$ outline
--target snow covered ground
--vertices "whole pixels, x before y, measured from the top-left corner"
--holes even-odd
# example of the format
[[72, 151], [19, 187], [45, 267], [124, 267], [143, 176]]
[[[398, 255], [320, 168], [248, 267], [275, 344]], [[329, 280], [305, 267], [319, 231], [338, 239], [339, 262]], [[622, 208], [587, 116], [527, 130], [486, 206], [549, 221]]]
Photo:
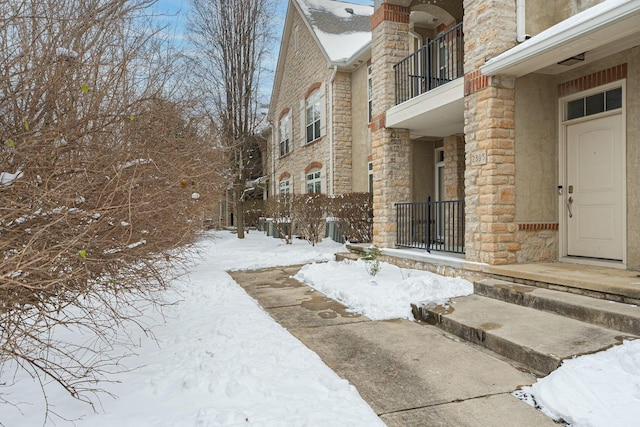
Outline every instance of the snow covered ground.
[[[328, 262], [342, 246], [328, 240], [315, 247], [297, 239], [292, 246], [253, 231], [242, 241], [226, 231], [204, 237], [199, 243], [200, 255], [194, 260], [188, 274], [175, 282], [172, 290], [166, 293], [166, 302], [179, 302], [167, 308], [165, 320], [149, 311], [147, 323], [154, 324], [155, 341], [134, 328], [129, 332], [140, 345], [136, 354], [125, 359], [123, 366], [132, 369], [114, 375], [104, 388], [118, 398], [102, 395], [96, 413], [87, 405], [76, 401], [53, 384], [47, 385], [49, 404], [60, 417], [49, 418], [45, 425], [106, 426], [367, 426], [384, 425], [351, 385], [337, 376], [312, 352], [270, 318], [224, 271], [318, 262], [304, 267], [298, 274], [299, 279], [371, 318], [411, 318], [409, 302], [443, 301], [450, 296], [470, 293], [470, 284], [460, 279], [450, 279], [419, 271], [402, 269], [383, 263], [377, 276], [368, 275], [364, 262]], [[640, 344], [632, 341], [599, 354], [580, 357], [566, 363], [551, 375], [519, 393], [521, 397], [542, 406], [546, 413], [581, 426], [632, 426], [640, 419]], [[17, 408], [0, 403], [0, 422], [7, 426], [41, 426], [44, 422], [44, 403], [38, 385], [28, 376], [5, 377], [13, 372], [4, 371], [0, 383], [17, 381], [10, 387], [0, 387], [0, 396], [21, 403]]]

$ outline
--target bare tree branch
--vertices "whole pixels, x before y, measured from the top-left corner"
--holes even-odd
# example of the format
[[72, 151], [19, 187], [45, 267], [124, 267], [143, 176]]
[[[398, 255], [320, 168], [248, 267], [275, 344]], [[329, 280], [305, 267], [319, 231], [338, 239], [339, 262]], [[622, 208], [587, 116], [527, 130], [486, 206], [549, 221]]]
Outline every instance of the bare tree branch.
[[259, 87], [263, 64], [273, 39], [271, 18], [275, 9], [272, 0], [191, 0], [192, 10], [189, 21], [190, 37], [197, 51], [197, 56], [193, 58], [195, 74], [204, 95], [204, 108], [217, 126], [221, 144], [225, 148], [229, 171], [230, 184], [233, 188], [235, 203], [235, 213], [239, 238], [244, 238], [244, 192], [247, 179], [254, 178], [255, 170], [261, 170], [262, 154], [265, 150], [265, 140], [259, 136], [264, 117], [259, 114], [260, 100]]
[[[204, 211], [213, 206], [224, 187], [219, 149], [214, 146], [215, 136], [203, 118], [194, 114], [196, 103], [181, 84], [186, 65], [163, 38], [161, 30], [151, 25], [150, 0], [6, 0], [0, 4], [0, 383], [5, 401], [11, 401], [3, 387], [7, 366], [24, 369], [42, 381], [55, 381], [79, 400], [92, 403], [101, 383], [117, 366], [120, 357], [107, 350], [118, 345], [124, 355], [131, 344], [117, 329], [125, 322], [139, 322], [139, 306], [158, 303], [158, 292], [164, 288], [170, 265], [180, 261], [173, 249], [192, 242], [199, 232]], [[62, 338], [59, 332], [70, 328], [87, 337], [85, 344], [75, 345]]]

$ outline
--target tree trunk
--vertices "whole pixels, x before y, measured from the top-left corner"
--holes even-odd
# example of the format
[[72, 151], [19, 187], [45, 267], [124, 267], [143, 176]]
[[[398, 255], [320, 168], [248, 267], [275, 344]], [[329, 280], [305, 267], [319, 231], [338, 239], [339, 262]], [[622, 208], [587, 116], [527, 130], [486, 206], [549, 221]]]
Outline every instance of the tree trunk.
[[240, 186], [235, 186], [235, 197], [236, 201], [235, 208], [235, 221], [237, 229], [237, 236], [240, 240], [244, 238], [244, 211], [243, 188]]

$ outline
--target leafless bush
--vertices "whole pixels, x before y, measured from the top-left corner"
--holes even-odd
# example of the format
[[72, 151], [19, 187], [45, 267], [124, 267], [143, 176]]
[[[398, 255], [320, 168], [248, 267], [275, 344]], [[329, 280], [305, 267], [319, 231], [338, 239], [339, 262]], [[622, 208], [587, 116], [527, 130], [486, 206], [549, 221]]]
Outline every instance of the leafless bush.
[[272, 219], [280, 237], [284, 240], [286, 244], [291, 244], [292, 240], [293, 225], [291, 215], [291, 208], [292, 198], [290, 194], [281, 194], [269, 198], [266, 202], [266, 214]]
[[291, 208], [292, 216], [298, 227], [299, 234], [313, 245], [321, 241], [324, 235], [326, 224], [326, 219], [329, 208], [330, 199], [325, 194], [319, 193], [309, 193], [311, 194], [294, 195], [292, 199], [292, 206]]
[[349, 242], [371, 242], [372, 238], [373, 213], [372, 194], [367, 192], [359, 193], [355, 192], [335, 195], [331, 201], [331, 211], [330, 215], [338, 221], [341, 233]]
[[260, 218], [265, 216], [265, 200], [249, 200], [244, 202], [245, 212], [244, 217], [246, 226], [250, 226], [257, 227]]
[[[0, 374], [4, 375], [1, 364], [11, 360], [38, 378], [56, 381], [73, 396], [89, 403], [105, 374], [118, 362], [104, 350], [112, 346], [118, 324], [135, 319], [140, 303], [155, 303], [155, 292], [165, 287], [166, 271], [176, 259], [172, 250], [192, 241], [202, 224], [203, 206], [212, 205], [221, 185], [208, 127], [189, 117], [190, 104], [171, 83], [178, 70], [176, 60], [148, 21], [147, 9], [152, 0], [10, 0], [0, 3], [0, 171], [0, 343]], [[62, 339], [53, 331], [62, 327], [79, 329], [96, 338], [76, 346]]]

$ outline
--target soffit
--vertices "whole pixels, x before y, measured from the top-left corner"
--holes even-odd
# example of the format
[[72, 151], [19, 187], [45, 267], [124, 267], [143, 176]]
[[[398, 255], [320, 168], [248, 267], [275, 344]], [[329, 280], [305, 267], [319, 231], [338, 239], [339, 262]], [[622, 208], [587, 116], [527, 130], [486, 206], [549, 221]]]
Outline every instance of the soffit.
[[[513, 48], [489, 60], [480, 69], [483, 75], [494, 75], [501, 74], [521, 76], [531, 73], [558, 74], [634, 46], [640, 44], [640, 0], [607, 0], [553, 26]], [[557, 64], [561, 61], [585, 52], [585, 60], [570, 67]]]

